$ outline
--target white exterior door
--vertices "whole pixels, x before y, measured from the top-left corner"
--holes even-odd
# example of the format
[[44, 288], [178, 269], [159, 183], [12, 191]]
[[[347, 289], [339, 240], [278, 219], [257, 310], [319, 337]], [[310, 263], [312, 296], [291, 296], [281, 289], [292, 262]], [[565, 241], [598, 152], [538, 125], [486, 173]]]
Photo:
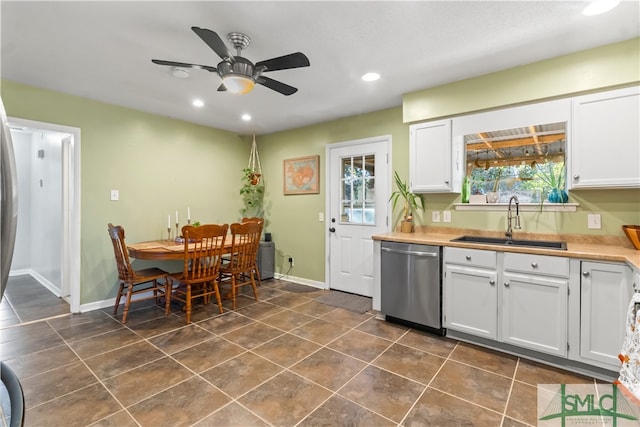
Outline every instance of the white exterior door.
[[389, 159], [391, 135], [328, 145], [327, 150], [328, 165], [327, 170], [328, 190], [327, 199], [328, 210], [327, 231], [327, 276], [329, 288], [367, 296], [373, 296], [374, 268], [372, 235], [389, 231], [388, 218], [390, 213], [389, 198], [390, 174]]

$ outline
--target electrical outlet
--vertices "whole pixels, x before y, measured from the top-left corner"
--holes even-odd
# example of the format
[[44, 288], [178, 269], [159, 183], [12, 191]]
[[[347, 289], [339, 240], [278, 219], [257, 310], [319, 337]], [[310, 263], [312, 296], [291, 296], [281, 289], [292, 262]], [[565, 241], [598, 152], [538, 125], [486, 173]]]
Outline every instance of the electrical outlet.
[[601, 229], [601, 215], [599, 214], [589, 214], [588, 217], [588, 229]]
[[450, 223], [451, 221], [451, 211], [443, 211], [443, 214], [442, 219], [444, 223]]
[[438, 211], [433, 211], [432, 214], [432, 222], [440, 222], [440, 212]]
[[289, 260], [290, 267], [293, 267], [294, 265], [294, 259], [291, 255], [288, 260]]
[[112, 189], [110, 193], [110, 200], [113, 201], [118, 201], [119, 199], [119, 190]]

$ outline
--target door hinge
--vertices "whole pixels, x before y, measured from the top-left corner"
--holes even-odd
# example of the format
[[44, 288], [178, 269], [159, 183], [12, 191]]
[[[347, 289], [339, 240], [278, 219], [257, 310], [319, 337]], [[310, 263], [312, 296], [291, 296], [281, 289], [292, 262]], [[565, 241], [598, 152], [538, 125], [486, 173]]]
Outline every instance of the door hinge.
[[386, 153], [386, 163], [389, 164], [389, 153]]
[[567, 341], [567, 351], [569, 351], [570, 347], [570, 345]]
[[570, 288], [567, 288], [567, 294], [570, 295]]

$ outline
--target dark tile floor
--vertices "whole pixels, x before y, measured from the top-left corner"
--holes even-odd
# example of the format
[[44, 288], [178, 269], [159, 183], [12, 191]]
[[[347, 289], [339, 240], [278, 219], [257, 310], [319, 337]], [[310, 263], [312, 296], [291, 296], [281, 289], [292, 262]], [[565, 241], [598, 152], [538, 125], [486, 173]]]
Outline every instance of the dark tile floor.
[[108, 309], [0, 328], [0, 360], [4, 360], [20, 377], [26, 397], [26, 426], [315, 426], [319, 425], [382, 426], [513, 426], [536, 425], [537, 383], [594, 383], [594, 379], [583, 377], [518, 358], [377, 320], [373, 312], [359, 314], [313, 301], [325, 291], [292, 292], [285, 281], [269, 280], [260, 289], [260, 303], [245, 295], [238, 298], [238, 309], [219, 315], [215, 304], [197, 307], [192, 315], [193, 323], [187, 326], [179, 307], [167, 318], [162, 309], [145, 301], [133, 306], [125, 326]]
[[69, 304], [63, 299], [56, 296], [48, 290], [30, 275], [10, 276], [9, 277], [4, 296], [0, 304], [0, 328], [69, 313], [70, 311]]

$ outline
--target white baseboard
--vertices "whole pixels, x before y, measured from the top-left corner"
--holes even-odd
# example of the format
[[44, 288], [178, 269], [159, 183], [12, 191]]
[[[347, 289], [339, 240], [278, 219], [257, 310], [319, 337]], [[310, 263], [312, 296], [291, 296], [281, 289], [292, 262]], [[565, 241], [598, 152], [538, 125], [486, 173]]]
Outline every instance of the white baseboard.
[[[80, 313], [112, 307], [115, 305], [115, 297], [109, 299], [97, 301], [80, 305]], [[316, 281], [298, 277], [288, 276], [280, 277], [277, 273], [275, 278], [289, 281], [295, 283], [309, 286], [320, 289], [327, 289], [324, 282]], [[142, 298], [147, 295], [146, 294], [140, 294], [132, 296], [132, 301], [136, 301], [137, 299]], [[124, 304], [124, 299], [121, 300], [121, 305]]]
[[[108, 299], [85, 304], [81, 304], [80, 309], [80, 313], [85, 312], [107, 308], [113, 307], [115, 305], [116, 297]], [[140, 299], [147, 297], [147, 294], [151, 295], [153, 291], [149, 290], [151, 291], [139, 294], [132, 295], [132, 303]], [[123, 305], [126, 298], [122, 297], [119, 305]]]
[[306, 285], [320, 289], [328, 289], [324, 282], [315, 281], [308, 279], [299, 277], [291, 276], [281, 276], [276, 273], [275, 278], [282, 280], [286, 280], [295, 283], [299, 284]]

